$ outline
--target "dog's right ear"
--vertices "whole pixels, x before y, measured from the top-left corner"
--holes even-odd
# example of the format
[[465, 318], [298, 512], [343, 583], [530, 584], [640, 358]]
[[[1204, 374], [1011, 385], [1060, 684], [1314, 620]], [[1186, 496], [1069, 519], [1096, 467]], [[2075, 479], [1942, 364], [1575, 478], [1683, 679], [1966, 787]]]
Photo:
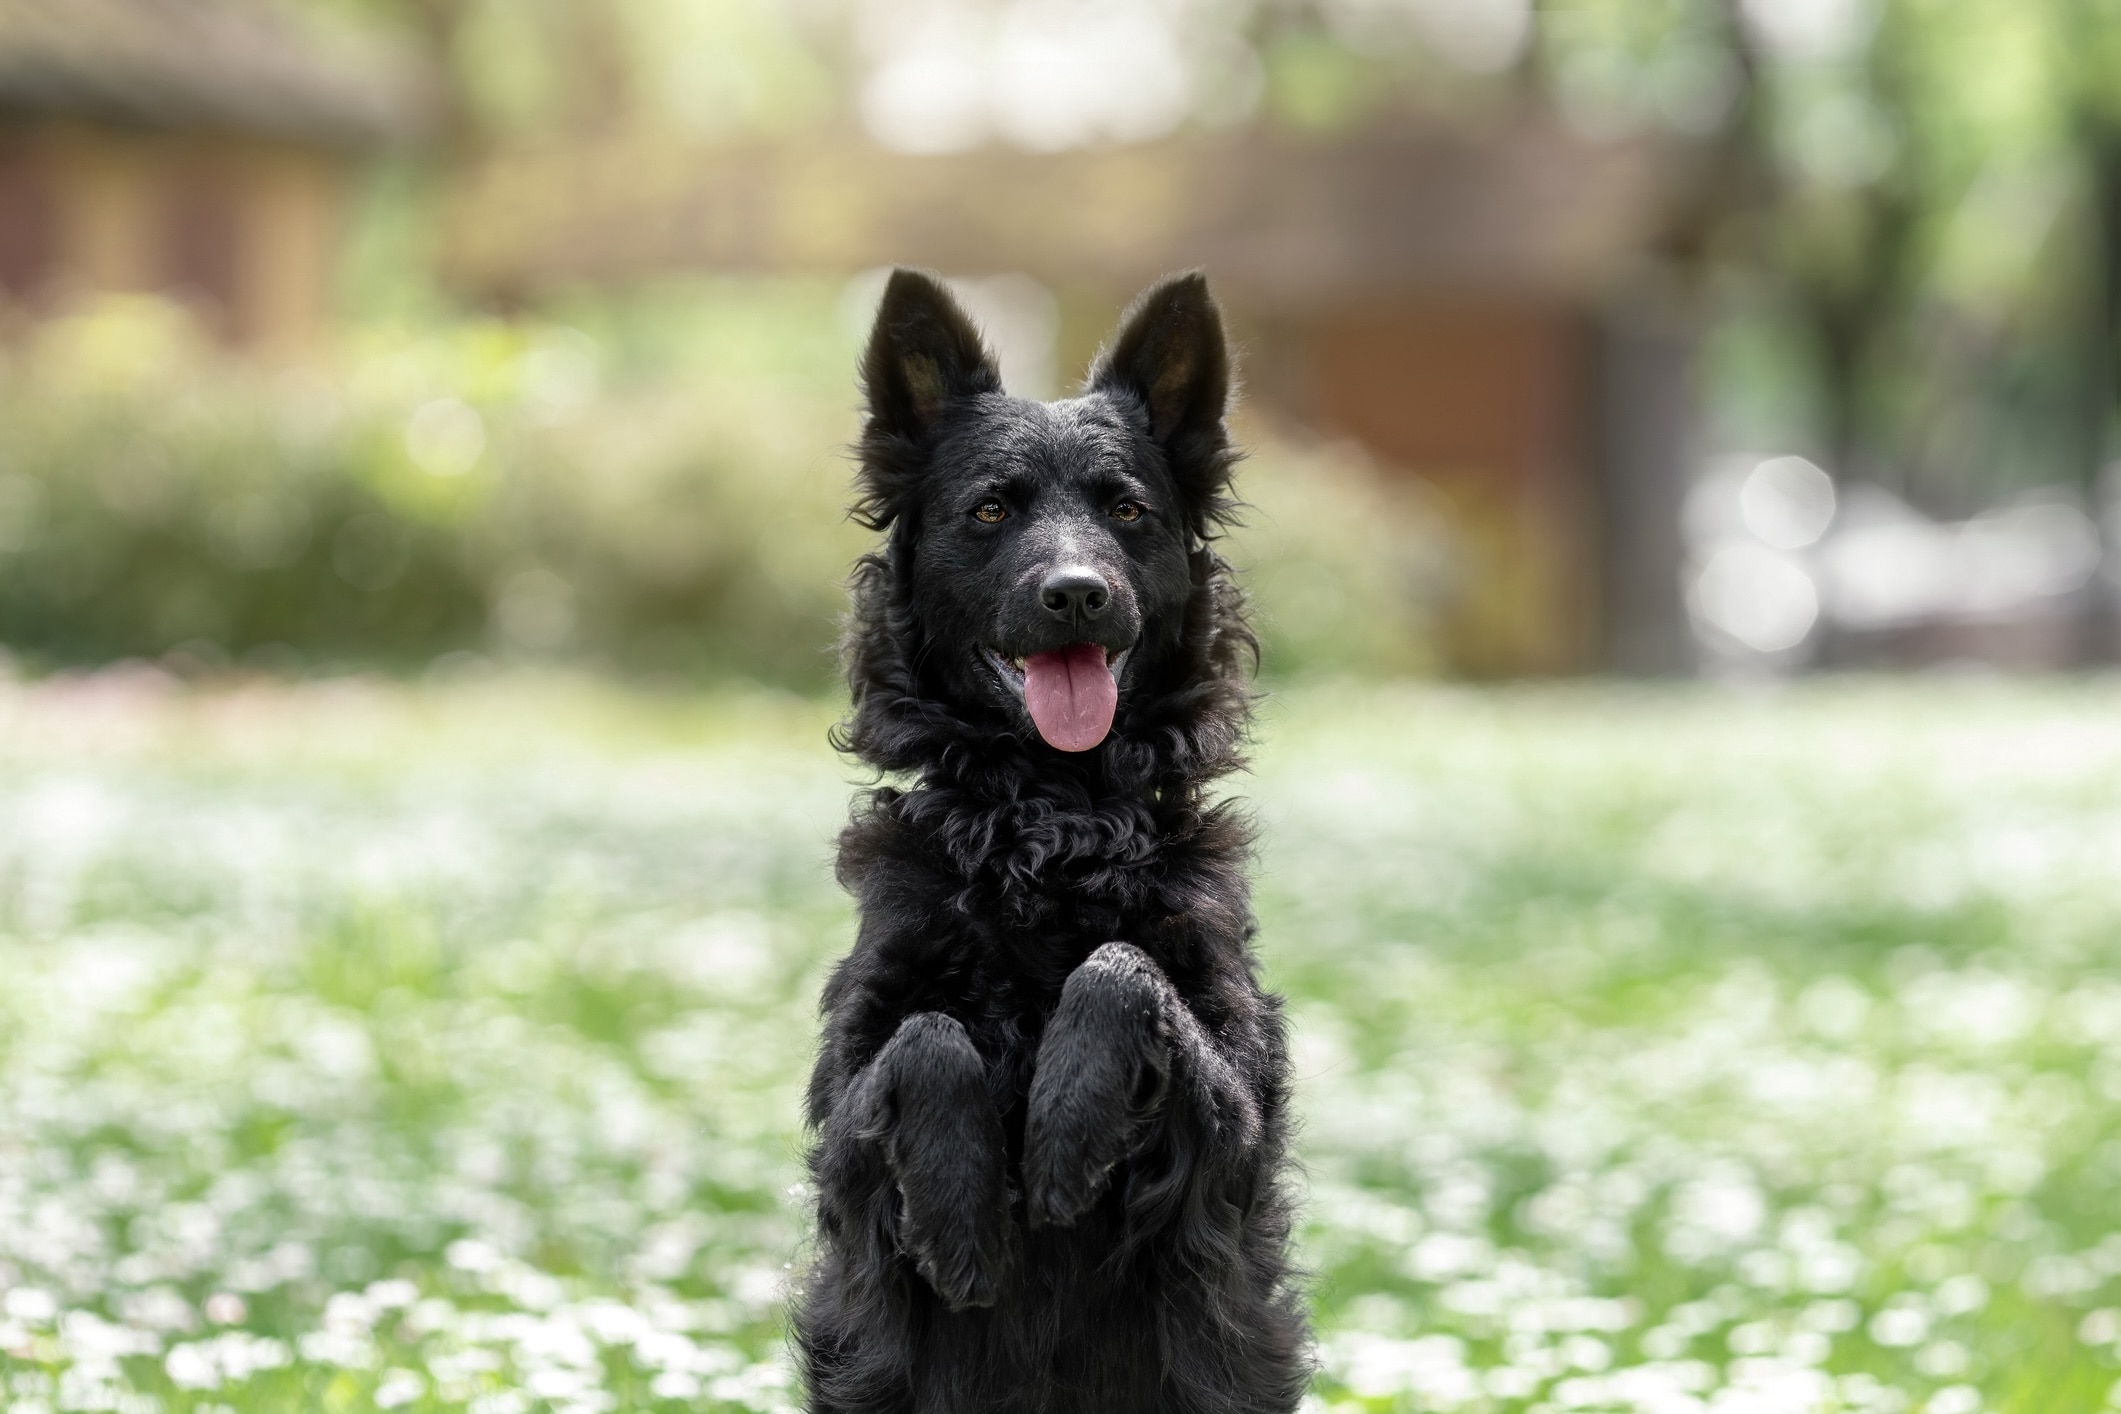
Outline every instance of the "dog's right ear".
[[938, 278], [924, 272], [899, 267], [886, 284], [861, 368], [871, 429], [917, 441], [926, 436], [953, 400], [1002, 390], [997, 367], [973, 322]]
[[897, 519], [922, 468], [926, 441], [954, 401], [1002, 390], [997, 366], [968, 315], [936, 276], [900, 267], [888, 279], [860, 369], [868, 409], [861, 440], [860, 493], [852, 512], [857, 520], [872, 529], [883, 529]]
[[1228, 485], [1235, 458], [1224, 423], [1232, 385], [1230, 354], [1220, 312], [1202, 273], [1194, 271], [1167, 279], [1140, 296], [1122, 318], [1119, 332], [1092, 365], [1085, 388], [1119, 395], [1138, 409], [1143, 429], [1164, 452], [1187, 505], [1187, 517], [1194, 534], [1204, 536], [1233, 517]]

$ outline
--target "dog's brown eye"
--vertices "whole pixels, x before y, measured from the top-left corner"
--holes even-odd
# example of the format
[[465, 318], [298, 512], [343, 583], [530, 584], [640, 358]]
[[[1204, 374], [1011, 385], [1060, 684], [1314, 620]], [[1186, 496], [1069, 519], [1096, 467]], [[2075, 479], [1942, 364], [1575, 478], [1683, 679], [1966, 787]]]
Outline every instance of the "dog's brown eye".
[[973, 514], [976, 519], [984, 523], [991, 524], [999, 523], [1007, 517], [1006, 508], [996, 501], [987, 501], [974, 508]]
[[1138, 502], [1130, 500], [1118, 502], [1113, 508], [1110, 513], [1114, 518], [1123, 522], [1132, 522], [1140, 519], [1145, 512], [1145, 508]]

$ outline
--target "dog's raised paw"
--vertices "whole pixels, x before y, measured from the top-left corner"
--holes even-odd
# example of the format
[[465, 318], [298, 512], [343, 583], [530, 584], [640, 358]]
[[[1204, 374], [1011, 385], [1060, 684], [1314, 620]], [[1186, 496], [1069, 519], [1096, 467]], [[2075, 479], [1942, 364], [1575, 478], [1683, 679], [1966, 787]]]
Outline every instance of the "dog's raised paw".
[[992, 1307], [997, 1301], [998, 1282], [976, 1263], [957, 1262], [941, 1265], [919, 1259], [916, 1269], [949, 1311], [959, 1311]]
[[1114, 1162], [1092, 1165], [1079, 1161], [1072, 1165], [1062, 1163], [1051, 1151], [1062, 1146], [1039, 1146], [1048, 1152], [1027, 1155], [1025, 1170], [1026, 1221], [1031, 1228], [1069, 1228], [1091, 1208], [1108, 1183]]
[[984, 1220], [975, 1218], [968, 1222], [921, 1224], [905, 1234], [902, 1243], [917, 1272], [949, 1310], [956, 1311], [994, 1306], [1011, 1262], [1011, 1246], [1007, 1239], [1005, 1219], [997, 1212]]
[[931, 1248], [913, 1253], [915, 1270], [950, 1311], [959, 1311], [990, 1307], [997, 1303], [1000, 1285], [1000, 1272], [1007, 1262], [999, 1256], [983, 1257], [967, 1247], [945, 1253]]

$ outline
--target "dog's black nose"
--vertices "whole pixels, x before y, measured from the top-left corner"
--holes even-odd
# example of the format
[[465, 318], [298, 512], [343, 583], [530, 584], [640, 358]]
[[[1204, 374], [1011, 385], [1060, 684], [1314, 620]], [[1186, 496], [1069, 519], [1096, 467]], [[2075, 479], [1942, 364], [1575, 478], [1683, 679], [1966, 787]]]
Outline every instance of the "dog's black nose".
[[1087, 567], [1072, 566], [1053, 571], [1044, 578], [1040, 587], [1040, 601], [1051, 615], [1073, 623], [1090, 621], [1101, 617], [1110, 605], [1111, 597], [1109, 587], [1103, 577]]

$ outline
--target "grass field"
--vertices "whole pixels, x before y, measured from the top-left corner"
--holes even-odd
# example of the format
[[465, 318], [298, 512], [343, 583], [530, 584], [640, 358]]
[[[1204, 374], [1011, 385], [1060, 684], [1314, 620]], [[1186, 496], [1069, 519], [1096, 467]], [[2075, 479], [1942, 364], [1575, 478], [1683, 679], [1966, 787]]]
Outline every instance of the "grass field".
[[[1730, 690], [1311, 688], [1269, 702], [1251, 794], [1265, 823], [1259, 893], [1269, 976], [1293, 1001], [1325, 1408], [1334, 1410], [2069, 1413], [2107, 1407], [2121, 1336], [2121, 686], [1922, 682]], [[830, 706], [762, 695], [659, 699], [576, 682], [516, 679], [418, 689], [350, 683], [185, 694], [145, 674], [0, 687], [0, 1404], [13, 1411], [780, 1410], [794, 1401], [776, 1315], [800, 1243], [796, 1111], [820, 971], [849, 934], [824, 862], [852, 775], [822, 744]]]

